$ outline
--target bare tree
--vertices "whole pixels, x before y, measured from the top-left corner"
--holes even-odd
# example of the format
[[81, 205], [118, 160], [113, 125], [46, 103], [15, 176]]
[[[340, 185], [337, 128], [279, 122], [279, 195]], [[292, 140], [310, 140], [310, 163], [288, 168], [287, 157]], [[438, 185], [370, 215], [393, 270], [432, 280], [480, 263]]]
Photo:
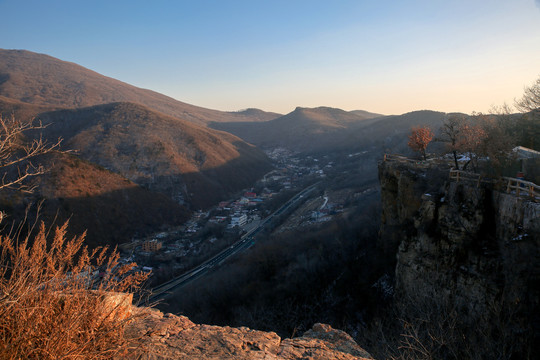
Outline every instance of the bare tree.
[[[0, 190], [12, 189], [28, 193], [33, 191], [35, 187], [28, 184], [27, 179], [43, 174], [47, 171], [44, 166], [35, 162], [35, 157], [60, 149], [61, 137], [54, 143], [49, 143], [40, 136], [30, 141], [25, 135], [26, 132], [33, 131], [39, 131], [45, 127], [39, 121], [37, 124], [32, 121], [23, 123], [13, 115], [5, 119], [0, 113]], [[0, 223], [6, 214], [0, 208]]]
[[540, 76], [534, 84], [530, 86], [525, 88], [523, 97], [519, 100], [516, 100], [515, 105], [518, 110], [522, 112], [536, 112], [540, 111]]
[[502, 175], [503, 170], [508, 163], [514, 160], [514, 155], [512, 150], [516, 145], [516, 138], [513, 134], [512, 127], [516, 125], [511, 115], [511, 109], [505, 104], [498, 107], [493, 107], [490, 111], [490, 115], [486, 115], [478, 114], [479, 125], [483, 128], [484, 137], [480, 146], [480, 154], [488, 160], [490, 170], [495, 172], [496, 175]]
[[460, 129], [460, 136], [456, 145], [463, 152], [468, 155], [468, 160], [465, 164], [462, 169], [465, 170], [469, 164], [472, 164], [474, 171], [477, 171], [478, 155], [480, 151], [486, 137], [486, 133], [484, 129], [479, 125], [463, 124]]
[[523, 97], [519, 100], [515, 100], [515, 105], [518, 110], [524, 114], [522, 118], [518, 120], [518, 124], [517, 131], [520, 145], [526, 146], [536, 150], [540, 150], [540, 76], [533, 85], [525, 88]]
[[460, 138], [460, 133], [465, 121], [464, 116], [452, 116], [443, 122], [443, 124], [440, 129], [441, 134], [441, 138], [437, 140], [439, 140], [448, 143], [448, 149], [452, 152], [456, 169], [459, 169], [458, 158], [458, 153], [459, 149], [457, 145]]
[[61, 139], [52, 144], [43, 139], [41, 135], [37, 138], [29, 141], [24, 134], [29, 131], [42, 129], [45, 127], [41, 123], [35, 124], [32, 122], [24, 123], [16, 118], [12, 115], [6, 119], [0, 115], [0, 170], [1, 174], [0, 185], [0, 190], [8, 188], [16, 189], [25, 192], [30, 192], [34, 189], [25, 182], [28, 178], [43, 174], [46, 169], [40, 164], [36, 164], [34, 161], [37, 156], [48, 153], [59, 148]]

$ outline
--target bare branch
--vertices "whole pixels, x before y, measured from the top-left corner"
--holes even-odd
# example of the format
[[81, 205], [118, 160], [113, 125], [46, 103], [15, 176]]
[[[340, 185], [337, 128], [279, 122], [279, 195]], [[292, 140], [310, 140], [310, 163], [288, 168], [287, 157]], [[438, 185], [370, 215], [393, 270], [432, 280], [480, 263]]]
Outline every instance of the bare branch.
[[519, 100], [516, 100], [515, 105], [518, 110], [522, 112], [527, 112], [536, 111], [540, 110], [540, 78], [538, 78], [533, 85], [525, 88], [523, 97]]
[[0, 169], [2, 169], [0, 184], [0, 190], [9, 188], [31, 193], [33, 187], [25, 185], [25, 181], [29, 178], [44, 174], [46, 170], [42, 165], [36, 165], [31, 162], [38, 156], [59, 150], [62, 139], [59, 138], [55, 143], [48, 143], [41, 135], [37, 138], [29, 141], [24, 134], [26, 132], [40, 130], [46, 127], [40, 121], [36, 124], [32, 121], [24, 123], [12, 116], [6, 119], [0, 115]]

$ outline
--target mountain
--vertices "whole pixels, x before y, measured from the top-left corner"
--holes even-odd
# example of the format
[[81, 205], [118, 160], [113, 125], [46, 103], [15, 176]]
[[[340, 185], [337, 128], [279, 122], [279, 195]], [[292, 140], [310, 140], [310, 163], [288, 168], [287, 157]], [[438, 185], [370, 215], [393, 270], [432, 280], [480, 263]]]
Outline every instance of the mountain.
[[27, 195], [4, 190], [0, 195], [0, 206], [15, 223], [35, 213], [35, 209], [26, 215], [27, 204], [40, 204], [39, 218], [50, 224], [70, 220], [70, 234], [76, 234], [88, 229], [87, 243], [91, 245], [116, 244], [163, 228], [182, 224], [189, 216], [189, 209], [206, 208], [248, 186], [272, 168], [264, 153], [231, 134], [207, 128], [204, 124], [210, 121], [266, 121], [280, 115], [252, 109], [231, 113], [206, 109], [183, 103], [152, 91], [141, 89], [101, 75], [75, 64], [66, 62], [44, 55], [23, 51], [0, 50], [0, 116], [13, 115], [24, 122], [36, 118], [47, 126], [39, 132], [28, 133], [29, 138], [42, 136], [52, 142], [61, 137], [63, 149], [71, 151], [70, 155], [54, 153], [39, 159], [50, 172], [38, 178], [35, 193]]
[[420, 110], [398, 115], [387, 116], [378, 118], [372, 124], [355, 124], [348, 129], [349, 135], [356, 141], [363, 144], [368, 144], [371, 146], [375, 146], [386, 152], [401, 153], [408, 153], [410, 150], [407, 144], [409, 135], [412, 127], [419, 126], [427, 126], [431, 128], [435, 134], [437, 133], [442, 124], [449, 116], [458, 115], [428, 110]]
[[352, 125], [367, 122], [371, 123], [373, 120], [364, 116], [338, 109], [329, 107], [307, 108], [298, 107], [292, 112], [276, 119], [264, 122], [237, 122], [229, 123], [223, 122], [219, 123], [215, 122], [209, 124], [210, 127], [232, 133], [249, 142], [264, 148], [284, 147], [294, 150], [307, 152], [335, 146], [335, 136]]
[[382, 114], [374, 113], [363, 110], [352, 110], [354, 111], [350, 111], [350, 113], [363, 117], [366, 119], [375, 118], [385, 116]]
[[[20, 193], [4, 189], [0, 194], [0, 208], [8, 214], [8, 220], [18, 222], [26, 217], [28, 225], [34, 223], [37, 213], [47, 226], [60, 225], [69, 220], [69, 236], [87, 231], [86, 242], [91, 248], [100, 245], [113, 245], [130, 240], [133, 236], [140, 236], [161, 230], [163, 226], [179, 226], [189, 218], [189, 211], [177, 202], [162, 194], [151, 191], [142, 187], [120, 175], [75, 156], [63, 153], [53, 152], [38, 159], [49, 171], [34, 180], [36, 187], [33, 193], [22, 197]], [[39, 208], [33, 207], [28, 208], [28, 204], [33, 204]]]
[[65, 149], [75, 151], [80, 157], [113, 171], [150, 190], [164, 194], [178, 202], [183, 202], [196, 209], [210, 206], [232, 193], [250, 185], [271, 168], [268, 158], [263, 152], [233, 135], [193, 124], [155, 111], [138, 104], [128, 103], [112, 103], [85, 108], [60, 110], [42, 113], [37, 117], [47, 126], [42, 132], [45, 137], [51, 141], [61, 136], [64, 140], [63, 145]]
[[249, 121], [262, 121], [260, 122], [269, 121], [275, 119], [283, 115], [280, 114], [271, 112], [269, 112], [263, 111], [259, 109], [253, 108], [250, 108], [242, 110], [236, 112], [232, 112], [230, 113], [239, 116], [243, 116], [247, 119], [253, 119]]
[[169, 97], [153, 91], [139, 88], [99, 74], [76, 64], [59, 60], [50, 56], [22, 50], [8, 50], [0, 49], [0, 96], [30, 104], [60, 108], [76, 108], [116, 102], [129, 102], [138, 103], [168, 115], [198, 124], [206, 124], [210, 122], [225, 122], [260, 121], [277, 117], [280, 115], [261, 111], [225, 112], [207, 109], [181, 102]]
[[29, 120], [33, 118], [38, 114], [46, 111], [50, 111], [55, 108], [51, 106], [41, 105], [37, 105], [25, 103], [15, 99], [11, 99], [0, 95], [0, 116], [6, 118], [12, 115], [16, 115], [17, 119], [25, 120]]
[[412, 126], [427, 125], [436, 131], [448, 116], [446, 113], [423, 110], [396, 116], [381, 116], [361, 110], [349, 112], [339, 109], [324, 107], [316, 108], [298, 108], [286, 115], [266, 122], [259, 122], [209, 123], [210, 127], [232, 133], [246, 141], [262, 148], [284, 147], [298, 152], [311, 153], [335, 151], [356, 151], [374, 147], [395, 152], [407, 152], [407, 136]]

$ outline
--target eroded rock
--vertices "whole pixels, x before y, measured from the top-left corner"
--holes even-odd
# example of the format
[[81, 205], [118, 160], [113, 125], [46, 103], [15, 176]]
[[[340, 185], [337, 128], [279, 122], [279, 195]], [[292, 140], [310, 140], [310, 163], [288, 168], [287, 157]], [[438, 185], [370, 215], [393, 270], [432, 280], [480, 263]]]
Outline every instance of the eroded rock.
[[247, 360], [310, 359], [345, 359], [371, 359], [370, 355], [355, 343], [353, 339], [346, 333], [323, 324], [316, 324], [301, 337], [282, 340], [276, 333], [254, 330], [244, 327], [237, 328], [195, 324], [186, 317], [169, 314], [163, 314], [159, 310], [147, 308], [134, 308], [135, 320], [128, 326], [127, 335], [138, 349], [131, 355], [131, 359], [151, 360], [166, 359], [243, 359]]

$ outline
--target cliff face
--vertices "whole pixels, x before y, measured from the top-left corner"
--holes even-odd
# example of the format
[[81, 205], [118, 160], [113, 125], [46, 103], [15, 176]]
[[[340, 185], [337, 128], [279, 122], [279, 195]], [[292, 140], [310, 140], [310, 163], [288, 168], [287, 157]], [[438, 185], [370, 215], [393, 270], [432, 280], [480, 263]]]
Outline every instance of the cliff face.
[[128, 326], [128, 335], [136, 340], [135, 346], [140, 350], [130, 358], [137, 359], [262, 359], [268, 360], [291, 359], [334, 359], [338, 360], [367, 359], [372, 359], [370, 355], [356, 344], [352, 338], [344, 332], [323, 324], [316, 324], [301, 337], [289, 339], [281, 339], [276, 333], [253, 330], [244, 327], [236, 328], [194, 324], [187, 317], [170, 314], [164, 314], [157, 310], [148, 308], [134, 308], [136, 320]]
[[440, 165], [422, 165], [400, 162], [384, 162], [379, 165], [383, 215], [379, 241], [381, 246], [389, 256], [395, 256], [395, 286], [396, 302], [418, 299], [421, 294], [436, 303], [450, 306], [458, 318], [459, 322], [474, 327], [480, 323], [491, 331], [498, 321], [501, 333], [523, 337], [524, 333], [538, 337], [538, 319], [540, 279], [540, 204], [498, 191], [496, 185], [473, 182], [450, 181], [448, 169]]

